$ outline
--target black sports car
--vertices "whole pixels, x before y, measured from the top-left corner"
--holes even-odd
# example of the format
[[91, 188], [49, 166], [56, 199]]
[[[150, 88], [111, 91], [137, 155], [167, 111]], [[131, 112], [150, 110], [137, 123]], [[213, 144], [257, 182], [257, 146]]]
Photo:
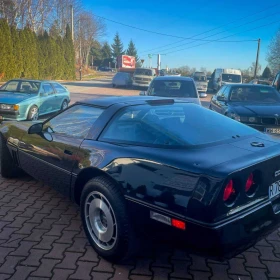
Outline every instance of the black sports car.
[[280, 134], [280, 95], [272, 86], [246, 84], [234, 85], [229, 84], [222, 87], [217, 94], [212, 97], [209, 108], [212, 110], [227, 116], [238, 121], [248, 125], [262, 132], [273, 134]]
[[44, 122], [4, 122], [0, 130], [1, 142], [1, 172], [4, 177], [18, 176], [22, 170], [34, 177], [47, 183], [79, 204], [84, 228], [91, 244], [100, 255], [112, 261], [121, 260], [131, 253], [137, 234], [145, 233], [151, 236], [178, 242], [182, 245], [186, 244], [219, 256], [236, 253], [249, 246], [258, 239], [279, 226], [280, 212], [280, 142], [247, 126], [192, 103], [153, 97], [113, 97], [95, 99], [77, 103], [60, 113]]

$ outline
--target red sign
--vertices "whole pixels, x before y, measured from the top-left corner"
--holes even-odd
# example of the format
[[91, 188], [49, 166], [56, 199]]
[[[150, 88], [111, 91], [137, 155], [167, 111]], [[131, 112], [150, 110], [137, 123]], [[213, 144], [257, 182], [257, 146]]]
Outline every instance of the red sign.
[[123, 55], [118, 57], [118, 67], [121, 68], [135, 68], [136, 63], [135, 61], [135, 57], [126, 55]]

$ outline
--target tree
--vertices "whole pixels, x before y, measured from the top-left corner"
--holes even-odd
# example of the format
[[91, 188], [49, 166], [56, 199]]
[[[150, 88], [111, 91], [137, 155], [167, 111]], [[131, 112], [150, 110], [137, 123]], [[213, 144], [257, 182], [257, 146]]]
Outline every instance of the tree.
[[108, 43], [109, 42], [105, 42], [102, 47], [101, 50], [102, 61], [101, 65], [104, 66], [108, 66], [110, 62], [111, 64], [112, 62], [112, 54], [110, 46]]
[[[254, 62], [252, 62], [252, 64], [250, 68], [249, 67], [250, 75], [250, 76], [254, 77], [255, 70], [256, 66], [256, 63]], [[262, 65], [258, 64], [257, 71], [256, 70], [256, 75], [258, 76], [260, 72], [262, 67], [260, 66]]]
[[6, 78], [4, 79], [8, 79], [12, 77], [14, 73], [12, 72], [14, 71], [15, 67], [14, 61], [10, 61], [13, 59], [13, 47], [12, 43], [11, 32], [7, 22], [5, 19], [0, 19], [0, 48], [1, 52], [0, 67], [0, 80]]
[[112, 45], [111, 46], [112, 50], [112, 54], [113, 58], [118, 59], [116, 58], [120, 55], [124, 55], [123, 44], [119, 36], [118, 32], [117, 32], [114, 38], [114, 41]]
[[20, 78], [23, 71], [23, 60], [21, 47], [21, 43], [19, 35], [19, 31], [13, 26], [11, 28], [11, 33], [13, 48], [13, 62], [14, 62], [16, 66], [14, 69], [14, 74], [12, 78]]
[[69, 25], [67, 25], [65, 35], [63, 39], [64, 46], [64, 50], [65, 66], [66, 67], [64, 72], [65, 74], [65, 78], [68, 79], [74, 79], [75, 77], [75, 51], [71, 35], [71, 31]]
[[267, 66], [264, 70], [262, 76], [263, 78], [268, 79], [272, 76], [272, 74], [270, 68]]
[[133, 43], [132, 38], [129, 43], [128, 48], [126, 51], [126, 54], [130, 56], [134, 56], [137, 63], [138, 60], [139, 62], [139, 57], [138, 57], [136, 48], [134, 42]]
[[[102, 54], [101, 49], [102, 49], [101, 45], [98, 41], [94, 41], [93, 40], [92, 45], [90, 52], [91, 61], [90, 64], [92, 64], [92, 63], [92, 61], [94, 65], [100, 66], [100, 65], [102, 61]], [[90, 65], [92, 66], [94, 66], [92, 65]]]
[[268, 46], [267, 60], [271, 69], [274, 75], [280, 68], [280, 29], [279, 29], [271, 41], [269, 47]]

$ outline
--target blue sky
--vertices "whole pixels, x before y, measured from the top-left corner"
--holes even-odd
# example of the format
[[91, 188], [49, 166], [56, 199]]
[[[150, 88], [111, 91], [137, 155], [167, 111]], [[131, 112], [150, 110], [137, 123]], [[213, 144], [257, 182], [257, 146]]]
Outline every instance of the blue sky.
[[[165, 33], [188, 38], [222, 25], [226, 26], [193, 38], [201, 39], [219, 32], [220, 34], [207, 38], [207, 40], [215, 40], [243, 31], [247, 31], [223, 40], [251, 40], [261, 38], [260, 64], [263, 70], [267, 64], [266, 59], [267, 48], [272, 38], [280, 27], [280, 5], [279, 0], [262, 1], [258, 0], [249, 0], [245, 1], [235, 0], [198, 0], [194, 1], [188, 0], [179, 0], [165, 1], [155, 0], [149, 1], [145, 0], [139, 1], [107, 0], [95, 1], [83, 0], [86, 8], [96, 14], [122, 23], [157, 32]], [[145, 59], [144, 65], [148, 63], [148, 52], [153, 54], [173, 52], [161, 57], [163, 69], [166, 65], [170, 68], [188, 65], [195, 68], [205, 67], [211, 71], [216, 68], [236, 68], [247, 69], [256, 59], [257, 42], [237, 42], [223, 43], [214, 42], [195, 47], [191, 47], [205, 42], [200, 41], [196, 42], [189, 40], [165, 47], [162, 46], [180, 41], [180, 39], [157, 35], [133, 29], [110, 22], [105, 20], [107, 28], [106, 36], [99, 39], [112, 43], [114, 35], [118, 31], [126, 49], [130, 38], [134, 41], [138, 51], [139, 57]], [[247, 30], [276, 21], [279, 22], [251, 31]], [[152, 57], [152, 65], [156, 67], [156, 56]], [[174, 52], [184, 48], [190, 48], [185, 50]], [[249, 24], [244, 24], [256, 20], [258, 20]], [[158, 49], [149, 51], [154, 48]]]

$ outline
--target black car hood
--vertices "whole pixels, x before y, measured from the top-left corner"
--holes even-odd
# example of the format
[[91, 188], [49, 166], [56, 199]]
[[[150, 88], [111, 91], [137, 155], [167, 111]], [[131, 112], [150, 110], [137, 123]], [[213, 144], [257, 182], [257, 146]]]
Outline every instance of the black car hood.
[[253, 104], [239, 103], [239, 102], [235, 104], [230, 104], [233, 111], [239, 115], [254, 116], [272, 116], [276, 114], [278, 114], [280, 117], [280, 103], [266, 104]]

